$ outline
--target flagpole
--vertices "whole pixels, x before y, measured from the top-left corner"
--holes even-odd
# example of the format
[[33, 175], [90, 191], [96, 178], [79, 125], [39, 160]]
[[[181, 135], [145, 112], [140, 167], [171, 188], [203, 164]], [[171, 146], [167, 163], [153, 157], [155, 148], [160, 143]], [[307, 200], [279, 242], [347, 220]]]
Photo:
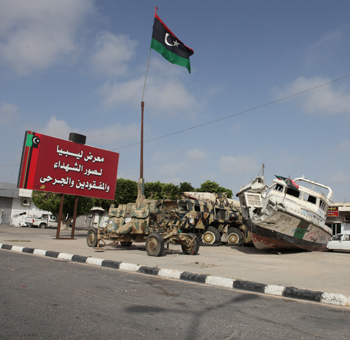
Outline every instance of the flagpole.
[[141, 105], [141, 138], [140, 157], [140, 179], [144, 178], [143, 177], [143, 143], [144, 139], [143, 135], [144, 131], [144, 98], [146, 82], [147, 79], [149, 66], [151, 49], [150, 48], [149, 53], [147, 67], [146, 73], [143, 90]]
[[140, 179], [144, 178], [143, 177], [143, 135], [144, 117], [144, 101], [142, 101], [141, 104], [141, 141], [140, 158]]

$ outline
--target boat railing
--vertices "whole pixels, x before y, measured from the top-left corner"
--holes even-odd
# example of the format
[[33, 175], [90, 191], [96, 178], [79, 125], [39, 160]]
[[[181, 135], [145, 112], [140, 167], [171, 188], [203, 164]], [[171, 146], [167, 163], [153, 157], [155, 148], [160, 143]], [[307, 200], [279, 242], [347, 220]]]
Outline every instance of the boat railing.
[[294, 179], [295, 182], [305, 182], [325, 189], [329, 191], [328, 192], [327, 196], [326, 196], [329, 201], [331, 201], [333, 194], [333, 193], [332, 189], [328, 186], [321, 184], [315, 181], [309, 180], [303, 177], [299, 177]]

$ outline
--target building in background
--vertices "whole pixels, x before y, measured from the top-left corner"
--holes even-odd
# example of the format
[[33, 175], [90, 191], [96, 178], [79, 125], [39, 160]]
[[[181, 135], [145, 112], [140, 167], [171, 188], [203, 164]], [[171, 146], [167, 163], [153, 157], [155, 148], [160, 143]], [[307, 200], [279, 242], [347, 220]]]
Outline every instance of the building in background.
[[31, 197], [32, 193], [32, 190], [22, 189], [18, 189], [16, 184], [10, 183], [0, 182], [0, 210], [3, 210], [2, 224], [12, 225], [17, 226], [21, 226], [24, 222], [27, 217], [35, 215], [39, 215], [43, 213], [43, 211], [37, 208], [32, 201]]
[[[27, 217], [38, 217], [44, 214], [51, 214], [51, 212], [42, 210], [36, 207], [31, 198], [32, 194], [32, 190], [24, 189], [18, 189], [16, 184], [10, 183], [0, 182], [0, 213], [3, 209], [2, 224], [11, 225], [17, 227], [22, 226], [26, 226], [25, 221]], [[93, 207], [89, 214], [82, 215], [77, 217], [76, 224], [77, 227], [89, 228], [96, 227], [99, 225], [106, 226], [108, 218], [108, 212], [105, 212], [101, 207]]]
[[333, 203], [329, 205], [328, 213], [326, 223], [328, 226], [332, 228], [333, 234], [334, 235], [339, 233], [343, 233], [347, 231], [350, 231], [350, 203]]

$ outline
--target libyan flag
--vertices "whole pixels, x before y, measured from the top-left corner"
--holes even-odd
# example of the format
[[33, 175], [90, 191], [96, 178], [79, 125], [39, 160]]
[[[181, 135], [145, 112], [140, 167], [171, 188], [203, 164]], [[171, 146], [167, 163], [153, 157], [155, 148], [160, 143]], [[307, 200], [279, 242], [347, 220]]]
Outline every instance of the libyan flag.
[[158, 16], [156, 12], [158, 8], [156, 6], [151, 45], [151, 49], [153, 49], [162, 55], [165, 59], [174, 64], [188, 68], [189, 73], [191, 73], [190, 61], [189, 58], [194, 52], [194, 51], [182, 43], [170, 30], [163, 22]]
[[285, 182], [288, 188], [295, 190], [299, 190], [299, 185], [297, 185], [294, 181], [289, 178], [287, 178], [280, 176], [275, 175], [276, 178]]

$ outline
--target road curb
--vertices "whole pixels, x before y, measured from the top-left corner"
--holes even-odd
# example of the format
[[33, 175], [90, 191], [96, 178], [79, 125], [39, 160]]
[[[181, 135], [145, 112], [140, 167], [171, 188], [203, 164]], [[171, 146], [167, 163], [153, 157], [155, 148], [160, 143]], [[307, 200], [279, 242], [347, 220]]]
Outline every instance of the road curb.
[[175, 270], [163, 269], [156, 267], [151, 267], [116, 261], [58, 252], [32, 248], [22, 247], [5, 244], [0, 244], [0, 249], [5, 250], [9, 250], [31, 254], [44, 256], [53, 258], [64, 259], [74, 262], [93, 265], [100, 266], [112, 269], [117, 269], [155, 276], [159, 276], [164, 278], [175, 279], [191, 282], [221, 287], [230, 288], [237, 290], [252, 292], [281, 297], [315, 302], [337, 306], [343, 306], [350, 307], [350, 297], [339, 294], [301, 289], [294, 287], [286, 287], [278, 285], [271, 285], [237, 279], [227, 278]]

